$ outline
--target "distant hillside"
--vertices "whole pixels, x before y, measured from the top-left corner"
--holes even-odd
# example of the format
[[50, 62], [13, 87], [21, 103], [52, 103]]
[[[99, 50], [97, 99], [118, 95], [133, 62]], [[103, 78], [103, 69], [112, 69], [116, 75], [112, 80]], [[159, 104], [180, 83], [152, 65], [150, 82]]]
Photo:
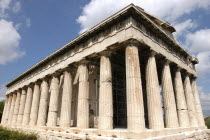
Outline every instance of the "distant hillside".
[[205, 116], [205, 121], [206, 125], [208, 128], [209, 130], [210, 128], [210, 116], [206, 117]]

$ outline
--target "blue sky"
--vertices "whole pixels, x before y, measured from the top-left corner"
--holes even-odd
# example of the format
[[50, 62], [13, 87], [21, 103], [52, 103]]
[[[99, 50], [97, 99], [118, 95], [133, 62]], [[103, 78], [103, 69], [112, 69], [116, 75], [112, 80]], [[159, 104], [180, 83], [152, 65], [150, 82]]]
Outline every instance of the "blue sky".
[[131, 3], [139, 6], [158, 17], [171, 23], [177, 29], [177, 33], [174, 34], [184, 48], [199, 59], [200, 63], [197, 67], [199, 78], [198, 83], [202, 104], [206, 114], [210, 115], [210, 35], [210, 0], [174, 0], [172, 1], [164, 0], [85, 0], [28, 0], [0, 0], [0, 99], [3, 99], [5, 92], [4, 85], [11, 80], [59, 48], [79, 35], [79, 33], [83, 32], [92, 27], [104, 19]]

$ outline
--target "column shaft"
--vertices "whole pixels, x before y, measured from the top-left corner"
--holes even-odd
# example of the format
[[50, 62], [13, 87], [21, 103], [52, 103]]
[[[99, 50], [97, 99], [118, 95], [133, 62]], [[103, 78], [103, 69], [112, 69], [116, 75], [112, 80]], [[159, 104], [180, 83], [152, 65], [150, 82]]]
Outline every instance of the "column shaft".
[[190, 126], [194, 127], [198, 126], [198, 124], [195, 108], [194, 99], [191, 85], [189, 75], [187, 74], [185, 78], [184, 85], [185, 89], [186, 103], [187, 101], [188, 112], [190, 124]]
[[71, 74], [67, 69], [64, 73], [64, 77], [63, 94], [62, 99], [61, 112], [60, 127], [70, 127], [71, 125], [71, 110], [72, 94], [72, 78]]
[[155, 129], [155, 130], [159, 129], [163, 129], [164, 128], [164, 124], [162, 110], [161, 100], [159, 84], [157, 72], [156, 62], [155, 58], [155, 54], [153, 51], [148, 59], [148, 62], [146, 68], [146, 76], [147, 94], [148, 112], [149, 125], [150, 129]]
[[29, 125], [36, 125], [38, 116], [39, 103], [40, 99], [40, 89], [39, 84], [36, 83], [34, 86], [34, 90], [33, 94], [32, 103], [30, 116], [30, 120]]
[[141, 131], [145, 129], [144, 107], [143, 97], [142, 88], [141, 76], [138, 49], [135, 45], [132, 44], [126, 48], [126, 87], [127, 93], [126, 91], [127, 101], [127, 124], [128, 130], [133, 131]]
[[8, 95], [9, 97], [7, 108], [5, 119], [5, 124], [8, 124], [9, 116], [9, 114], [11, 106], [12, 99], [12, 95]]
[[12, 121], [14, 110], [16, 98], [17, 97], [16, 93], [13, 93], [12, 101], [10, 110], [9, 117], [8, 124], [12, 124]]
[[24, 89], [23, 88], [21, 94], [20, 105], [18, 114], [17, 123], [19, 125], [23, 124], [22, 123], [24, 112], [25, 105], [26, 99], [26, 90]]
[[19, 90], [17, 93], [17, 95], [15, 105], [13, 116], [12, 120], [12, 124], [17, 124], [17, 119], [20, 105], [20, 97], [21, 95]]
[[26, 98], [26, 102], [25, 105], [23, 118], [22, 125], [28, 125], [29, 123], [31, 109], [32, 101], [33, 94], [32, 87], [30, 86], [28, 86]]
[[89, 128], [89, 83], [88, 79], [89, 77], [87, 64], [80, 64], [79, 69], [79, 84], [78, 99], [78, 103], [77, 120], [77, 127], [80, 128]]
[[102, 55], [100, 61], [100, 83], [99, 100], [99, 123], [98, 128], [104, 130], [109, 130], [113, 129], [113, 101], [112, 84], [112, 78], [111, 67], [111, 63], [109, 57], [105, 55]]
[[52, 127], [58, 126], [57, 125], [58, 110], [59, 92], [59, 77], [57, 76], [53, 76], [53, 80], [52, 78], [50, 89], [51, 93], [49, 106], [49, 110], [48, 117], [47, 126]]
[[203, 115], [202, 108], [200, 102], [200, 100], [197, 87], [196, 80], [197, 79], [193, 79], [192, 82], [192, 89], [194, 97], [195, 102], [195, 106], [198, 122], [199, 126], [205, 126], [205, 124]]
[[175, 93], [177, 105], [178, 116], [179, 120], [179, 126], [182, 127], [189, 127], [189, 122], [188, 111], [186, 103], [186, 101], [185, 97], [183, 84], [181, 75], [180, 70], [179, 68], [178, 68], [175, 74], [174, 85], [175, 89]]
[[162, 86], [163, 94], [164, 104], [165, 118], [165, 122], [166, 128], [175, 128], [179, 127], [178, 122], [178, 120], [176, 106], [174, 94], [174, 91], [172, 81], [170, 68], [169, 63], [169, 61], [166, 61], [163, 68], [162, 77]]
[[42, 88], [41, 93], [40, 101], [39, 110], [37, 124], [39, 126], [46, 126], [47, 116], [48, 105], [49, 91], [49, 87], [48, 83], [46, 79], [44, 79], [41, 85], [41, 90]]
[[6, 116], [5, 118], [6, 115], [7, 107], [9, 99], [9, 96], [7, 96], [5, 102], [3, 113], [2, 117], [1, 124], [5, 124], [5, 120]]

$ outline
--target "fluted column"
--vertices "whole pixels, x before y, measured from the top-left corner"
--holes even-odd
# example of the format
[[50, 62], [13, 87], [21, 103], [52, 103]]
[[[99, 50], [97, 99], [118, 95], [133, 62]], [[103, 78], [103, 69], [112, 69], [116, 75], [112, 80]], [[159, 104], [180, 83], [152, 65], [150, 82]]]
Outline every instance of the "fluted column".
[[12, 95], [8, 95], [9, 97], [7, 108], [5, 119], [5, 124], [8, 124], [9, 116], [11, 105], [12, 99]]
[[19, 90], [17, 93], [17, 95], [15, 104], [14, 111], [12, 120], [12, 124], [17, 124], [17, 119], [20, 105], [20, 100], [21, 94]]
[[77, 127], [80, 128], [89, 128], [89, 76], [87, 64], [84, 60], [80, 65], [79, 68], [79, 85], [78, 98], [78, 102], [77, 119]]
[[33, 86], [29, 85], [27, 90], [26, 101], [25, 105], [23, 118], [22, 125], [28, 125], [29, 123], [31, 109], [32, 101], [33, 94], [32, 87]]
[[164, 103], [165, 119], [165, 124], [166, 128], [175, 128], [179, 127], [177, 113], [175, 99], [174, 95], [174, 91], [172, 81], [170, 68], [169, 63], [171, 63], [167, 60], [166, 60], [163, 67], [162, 76], [162, 85], [163, 95]]
[[38, 116], [37, 125], [40, 126], [46, 126], [47, 116], [48, 105], [49, 91], [49, 86], [47, 80], [48, 79], [43, 79], [43, 81], [41, 85], [41, 90], [42, 88], [41, 93], [40, 102]]
[[16, 93], [13, 93], [12, 101], [10, 110], [9, 117], [8, 124], [12, 124], [12, 120], [14, 111], [15, 103], [17, 95]]
[[99, 100], [99, 123], [98, 128], [104, 130], [109, 130], [113, 129], [113, 101], [112, 84], [112, 79], [111, 64], [109, 56], [110, 55], [109, 52], [104, 52], [106, 53], [103, 53], [100, 59], [100, 83]]
[[161, 100], [159, 84], [157, 70], [155, 57], [155, 53], [156, 52], [152, 51], [148, 59], [147, 65], [146, 68], [146, 78], [147, 94], [148, 112], [149, 125], [150, 129], [155, 129], [155, 130], [159, 129], [163, 129], [164, 127], [163, 116], [162, 111]]
[[9, 98], [9, 96], [6, 96], [6, 100], [5, 101], [3, 113], [2, 117], [1, 124], [5, 124], [5, 121], [7, 109]]
[[205, 124], [203, 114], [201, 105], [199, 96], [197, 87], [196, 80], [194, 77], [192, 80], [192, 89], [194, 97], [195, 103], [195, 107], [198, 121], [198, 125], [201, 126], [205, 126]]
[[48, 117], [47, 126], [52, 127], [58, 126], [57, 125], [58, 110], [59, 92], [59, 76], [56, 74], [54, 74], [52, 79], [50, 89], [51, 93], [49, 107]]
[[26, 90], [24, 89], [23, 88], [21, 94], [20, 105], [18, 114], [17, 123], [19, 125], [23, 124], [22, 123], [24, 112], [25, 105], [26, 99]]
[[141, 75], [140, 68], [139, 55], [137, 46], [134, 44], [130, 44], [126, 49], [126, 56], [125, 54], [126, 60], [126, 87], [127, 93], [126, 91], [127, 101], [127, 126], [128, 130], [133, 131], [141, 131], [145, 129], [144, 107], [142, 88]]
[[38, 112], [40, 99], [40, 89], [39, 82], [37, 83], [35, 83], [34, 88], [32, 103], [31, 111], [30, 116], [30, 121], [29, 125], [36, 125], [38, 116]]
[[72, 94], [72, 77], [70, 72], [68, 68], [64, 73], [64, 79], [63, 92], [62, 101], [61, 110], [60, 127], [70, 127], [71, 125], [71, 110]]
[[189, 119], [190, 123], [190, 126], [194, 127], [198, 126], [198, 122], [195, 109], [194, 99], [191, 85], [190, 81], [189, 74], [186, 74], [184, 83], [185, 93], [186, 99], [188, 110]]
[[177, 109], [179, 121], [179, 126], [182, 127], [189, 127], [189, 122], [188, 111], [186, 101], [184, 90], [182, 79], [181, 72], [180, 73], [180, 68], [177, 68], [175, 75], [174, 83], [175, 93], [177, 105]]

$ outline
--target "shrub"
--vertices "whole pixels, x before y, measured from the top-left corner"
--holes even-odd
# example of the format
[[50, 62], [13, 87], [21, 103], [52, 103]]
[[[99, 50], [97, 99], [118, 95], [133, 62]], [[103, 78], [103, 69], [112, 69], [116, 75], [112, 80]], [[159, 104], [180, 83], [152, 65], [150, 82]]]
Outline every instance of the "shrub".
[[0, 128], [0, 140], [37, 140], [37, 138], [35, 134], [26, 134], [22, 132], [8, 130], [8, 129], [1, 127]]
[[210, 128], [210, 117], [206, 117], [205, 119], [205, 123], [209, 130]]

